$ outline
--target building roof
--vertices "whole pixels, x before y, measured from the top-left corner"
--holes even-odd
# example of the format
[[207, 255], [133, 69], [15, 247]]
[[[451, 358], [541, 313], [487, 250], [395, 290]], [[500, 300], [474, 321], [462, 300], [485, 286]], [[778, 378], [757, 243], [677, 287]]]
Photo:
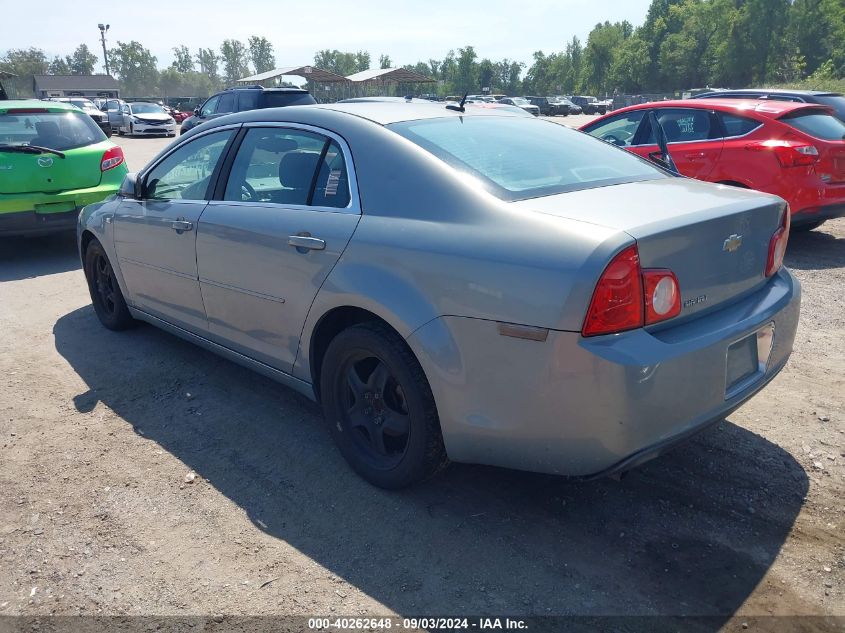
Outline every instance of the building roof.
[[403, 68], [388, 68], [386, 69], [371, 69], [363, 71], [347, 76], [346, 79], [353, 82], [364, 82], [383, 83], [392, 82], [435, 83], [436, 80], [411, 70]]
[[302, 66], [283, 67], [257, 74], [237, 80], [237, 84], [253, 84], [271, 80], [286, 75], [291, 75], [303, 77], [319, 83], [345, 82], [346, 78], [340, 75], [312, 66], [306, 65]]
[[11, 72], [0, 69], [0, 79], [7, 78], [17, 77], [17, 75]]
[[36, 75], [33, 77], [36, 90], [119, 90], [119, 85], [116, 79], [109, 75]]

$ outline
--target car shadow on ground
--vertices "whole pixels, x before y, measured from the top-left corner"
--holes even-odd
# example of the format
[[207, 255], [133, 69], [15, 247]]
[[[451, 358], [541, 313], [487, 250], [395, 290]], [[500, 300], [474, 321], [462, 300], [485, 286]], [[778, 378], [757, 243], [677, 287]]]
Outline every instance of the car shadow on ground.
[[788, 536], [808, 490], [808, 476], [790, 454], [764, 438], [729, 422], [721, 423], [684, 446], [630, 473], [624, 480], [586, 482], [480, 466], [453, 465], [440, 477], [408, 490], [391, 493], [371, 487], [351, 472], [332, 444], [316, 405], [271, 381], [147, 325], [117, 334], [101, 327], [89, 305], [61, 317], [54, 327], [55, 347], [90, 388], [73, 399], [78, 412], [91, 412], [100, 400], [144, 437], [158, 443], [247, 513], [256, 528], [287, 543], [398, 614], [453, 614], [572, 615], [640, 614], [717, 616], [705, 630], [717, 630], [743, 603], [762, 580]]
[[790, 233], [785, 262], [787, 267], [802, 270], [823, 270], [835, 268], [845, 268], [845, 240], [825, 231], [825, 224], [818, 228], [811, 231], [801, 232], [794, 232]]
[[40, 237], [0, 237], [0, 282], [19, 280], [80, 269], [81, 265], [76, 244], [76, 235], [74, 231], [66, 231], [61, 233]]

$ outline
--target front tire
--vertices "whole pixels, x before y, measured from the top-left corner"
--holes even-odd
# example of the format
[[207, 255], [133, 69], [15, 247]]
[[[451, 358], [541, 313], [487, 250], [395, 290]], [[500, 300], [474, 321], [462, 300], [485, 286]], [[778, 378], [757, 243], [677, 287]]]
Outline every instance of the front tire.
[[84, 270], [93, 306], [99, 320], [106, 328], [117, 331], [127, 329], [137, 324], [130, 314], [119, 286], [113, 269], [103, 248], [99, 241], [93, 238], [86, 248], [84, 259]]
[[388, 489], [400, 489], [431, 477], [448, 464], [433, 395], [423, 370], [403, 339], [385, 325], [377, 323], [365, 323], [345, 329], [332, 340], [323, 359], [320, 381], [323, 410], [334, 440], [351, 467], [362, 477], [373, 485]]

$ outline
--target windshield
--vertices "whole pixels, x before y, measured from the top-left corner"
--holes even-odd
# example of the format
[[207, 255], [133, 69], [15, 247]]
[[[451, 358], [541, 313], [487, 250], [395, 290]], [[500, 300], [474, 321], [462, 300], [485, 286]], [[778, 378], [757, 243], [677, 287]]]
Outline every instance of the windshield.
[[144, 113], [155, 113], [160, 114], [165, 112], [162, 107], [158, 105], [150, 103], [134, 103], [130, 105], [133, 114]]
[[8, 113], [0, 113], [0, 145], [34, 145], [62, 151], [90, 145], [107, 139], [105, 135], [89, 116], [80, 111], [54, 112], [40, 112], [18, 113], [12, 108]]
[[474, 177], [491, 193], [504, 200], [512, 201], [610, 185], [668, 177], [664, 173], [638, 157], [579, 132], [558, 124], [533, 118], [484, 116], [480, 117], [452, 117], [400, 122], [387, 127], [422, 147], [456, 169]]
[[515, 103], [513, 104], [522, 105], [529, 104], [529, 100], [519, 97], [514, 97], [510, 99]]
[[819, 139], [840, 141], [845, 140], [845, 123], [839, 119], [825, 112], [816, 111], [804, 112], [799, 111], [798, 113], [788, 116], [782, 117], [780, 120], [794, 127], [803, 132]]
[[70, 99], [71, 104], [78, 107], [82, 109], [96, 109], [93, 103], [86, 99]]
[[829, 106], [833, 108], [837, 117], [841, 120], [845, 121], [845, 96], [841, 95], [824, 95], [815, 97], [819, 103]]

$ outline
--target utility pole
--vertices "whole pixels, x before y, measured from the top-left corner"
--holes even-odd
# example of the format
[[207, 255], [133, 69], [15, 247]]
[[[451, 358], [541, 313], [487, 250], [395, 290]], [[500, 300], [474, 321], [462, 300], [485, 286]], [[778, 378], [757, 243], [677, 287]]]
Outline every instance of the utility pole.
[[99, 23], [98, 27], [101, 33], [101, 41], [103, 52], [104, 61], [106, 73], [107, 75], [111, 75], [110, 74], [109, 62], [107, 53], [106, 44], [105, 34], [109, 29], [111, 25]]

